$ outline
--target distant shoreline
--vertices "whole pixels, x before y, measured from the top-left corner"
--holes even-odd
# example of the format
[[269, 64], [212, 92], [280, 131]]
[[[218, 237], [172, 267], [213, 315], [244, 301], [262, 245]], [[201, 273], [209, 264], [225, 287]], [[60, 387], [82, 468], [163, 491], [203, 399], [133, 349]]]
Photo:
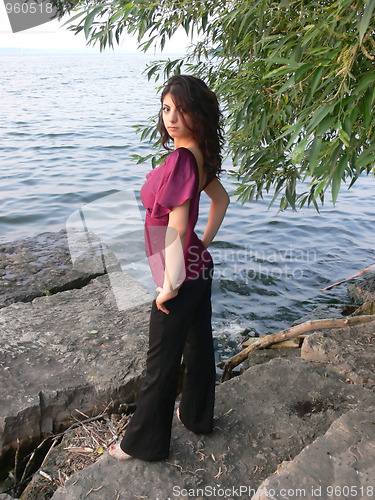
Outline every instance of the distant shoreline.
[[10, 47], [0, 47], [0, 55], [23, 55], [30, 54], [35, 55], [42, 54], [70, 54], [74, 55], [75, 54], [79, 55], [84, 54], [105, 55], [122, 55], [131, 56], [133, 55], [138, 57], [143, 56], [148, 59], [155, 57], [164, 57], [169, 55], [178, 56], [182, 56], [182, 53], [151, 53], [139, 51], [127, 51], [119, 49], [112, 50], [108, 49], [102, 52], [94, 47], [90, 49], [40, 49], [32, 48]]

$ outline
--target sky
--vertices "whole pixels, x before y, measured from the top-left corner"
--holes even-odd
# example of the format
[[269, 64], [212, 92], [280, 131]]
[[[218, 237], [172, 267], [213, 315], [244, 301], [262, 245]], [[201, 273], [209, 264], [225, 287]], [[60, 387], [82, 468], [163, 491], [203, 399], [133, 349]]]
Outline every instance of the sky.
[[[86, 41], [83, 33], [75, 34], [62, 25], [68, 20], [68, 16], [60, 21], [54, 20], [30, 29], [16, 33], [12, 32], [5, 7], [4, 2], [0, 0], [0, 49], [5, 48], [15, 48], [67, 50], [67, 51], [86, 50], [93, 52], [99, 52], [99, 46], [91, 47], [86, 45]], [[189, 41], [185, 33], [182, 30], [174, 36], [171, 41], [167, 42], [164, 51], [166, 53], [184, 53]], [[134, 37], [125, 34], [120, 45], [115, 47], [115, 51], [128, 52], [133, 52], [137, 51], [137, 43]]]

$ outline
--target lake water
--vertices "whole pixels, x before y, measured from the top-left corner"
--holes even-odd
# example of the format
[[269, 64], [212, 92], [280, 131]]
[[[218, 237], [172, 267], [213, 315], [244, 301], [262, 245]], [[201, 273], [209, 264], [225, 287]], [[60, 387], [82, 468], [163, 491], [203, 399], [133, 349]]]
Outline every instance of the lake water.
[[[151, 55], [106, 54], [48, 54], [0, 55], [0, 125], [1, 129], [0, 174], [0, 241], [4, 242], [64, 228], [69, 217], [83, 206], [119, 191], [130, 190], [139, 191], [150, 168], [148, 164], [136, 165], [130, 155], [151, 153], [149, 145], [140, 143], [133, 127], [157, 112], [159, 100], [154, 87], [142, 72]], [[270, 333], [280, 330], [318, 305], [348, 301], [345, 284], [323, 294], [319, 288], [346, 277], [375, 262], [374, 228], [375, 208], [375, 181], [370, 177], [363, 176], [350, 191], [343, 189], [335, 209], [329, 200], [319, 215], [314, 209], [277, 213], [277, 207], [267, 210], [269, 198], [242, 206], [233, 199], [224, 223], [211, 249], [216, 269], [213, 292], [213, 313], [215, 336], [224, 337], [227, 345], [236, 343], [240, 332], [247, 328], [259, 334]], [[196, 229], [201, 234], [210, 200], [202, 194], [201, 219]], [[229, 192], [235, 190], [224, 176], [223, 181]], [[228, 160], [224, 167], [231, 167]]]

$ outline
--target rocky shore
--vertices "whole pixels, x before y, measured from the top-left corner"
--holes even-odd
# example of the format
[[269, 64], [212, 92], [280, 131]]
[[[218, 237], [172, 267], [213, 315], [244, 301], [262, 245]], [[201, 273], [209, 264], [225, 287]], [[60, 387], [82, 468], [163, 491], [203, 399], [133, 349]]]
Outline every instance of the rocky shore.
[[[359, 326], [317, 331], [307, 335], [299, 349], [269, 349], [252, 353], [241, 375], [216, 386], [215, 431], [209, 436], [195, 436], [174, 418], [170, 458], [162, 462], [146, 463], [136, 459], [117, 463], [104, 448], [95, 463], [71, 475], [68, 480], [58, 475], [56, 464], [67, 453], [59, 443], [47, 459], [36, 464], [32, 481], [24, 491], [18, 490], [20, 499], [92, 500], [192, 498], [254, 499], [279, 498], [375, 498], [375, 351], [375, 316], [373, 321]], [[112, 267], [84, 266], [84, 254], [78, 269], [72, 265], [66, 233], [61, 231], [0, 245], [0, 390], [2, 403], [0, 410], [0, 469], [2, 485], [0, 499], [15, 498], [9, 478], [17, 458], [20, 462], [47, 437], [63, 431], [83, 414], [89, 417], [106, 412], [118, 412], [120, 404], [133, 404], [142, 381], [147, 345], [148, 316], [152, 297], [130, 277], [120, 272], [115, 262]], [[373, 273], [349, 286], [350, 295], [366, 314], [374, 314], [371, 304], [375, 303], [375, 277]], [[113, 292], [114, 279], [121, 283], [124, 298]], [[342, 310], [337, 308], [324, 312], [325, 317], [342, 316]], [[321, 311], [315, 311], [310, 318], [321, 317]]]

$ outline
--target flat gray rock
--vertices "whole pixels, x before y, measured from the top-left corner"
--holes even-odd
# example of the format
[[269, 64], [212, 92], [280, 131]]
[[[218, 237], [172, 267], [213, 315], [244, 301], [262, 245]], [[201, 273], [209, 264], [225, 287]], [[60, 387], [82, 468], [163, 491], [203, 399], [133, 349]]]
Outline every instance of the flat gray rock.
[[73, 267], [66, 231], [62, 230], [58, 232], [48, 232], [35, 236], [12, 242], [0, 244], [0, 307], [4, 307], [15, 302], [29, 302], [35, 298], [49, 293], [82, 287], [95, 277], [106, 272], [98, 256], [89, 259], [92, 265], [77, 265]]
[[64, 486], [55, 492], [53, 500], [77, 500], [86, 498], [105, 500], [112, 499], [133, 500], [137, 498], [155, 499], [180, 498], [251, 498], [260, 484], [277, 469], [278, 465], [296, 456], [319, 436], [324, 435], [332, 423], [343, 414], [361, 404], [367, 408], [375, 403], [375, 394], [362, 387], [342, 383], [335, 378], [325, 377], [309, 363], [300, 359], [285, 360], [281, 358], [250, 368], [240, 376], [218, 386], [215, 410], [215, 431], [210, 435], [205, 436], [192, 434], [175, 417], [172, 432], [171, 456], [165, 461], [150, 463], [134, 459], [124, 462], [116, 461], [107, 453], [95, 464], [73, 475]]
[[334, 329], [316, 332], [306, 337], [302, 345], [301, 353], [301, 357], [307, 361], [327, 364], [330, 370], [334, 370], [343, 380], [364, 386], [370, 389], [375, 388], [375, 321], [357, 326]]
[[[336, 305], [323, 305], [315, 308], [304, 316], [293, 322], [293, 326], [309, 321], [330, 318], [338, 318], [342, 319], [345, 316], [344, 311], [346, 306]], [[311, 334], [308, 331], [307, 335]]]
[[0, 455], [5, 456], [9, 450], [15, 449], [17, 437], [23, 444], [31, 443], [47, 433], [54, 433], [71, 423], [73, 414], [77, 416], [76, 409], [85, 413], [99, 414], [113, 399], [120, 402], [133, 401], [143, 372], [148, 340], [148, 327], [150, 306], [152, 297], [130, 277], [121, 273], [117, 280], [122, 286], [123, 297], [114, 295], [109, 275], [99, 276], [82, 289], [72, 290], [34, 299], [31, 303], [15, 303], [0, 310], [0, 441]]
[[270, 495], [276, 498], [301, 498], [312, 499], [343, 498], [370, 499], [375, 496], [375, 486], [374, 482], [375, 474], [375, 406], [366, 410], [351, 410], [336, 420], [324, 435], [319, 437], [290, 462], [282, 464], [277, 474], [271, 476], [262, 483], [252, 500], [269, 500]]

